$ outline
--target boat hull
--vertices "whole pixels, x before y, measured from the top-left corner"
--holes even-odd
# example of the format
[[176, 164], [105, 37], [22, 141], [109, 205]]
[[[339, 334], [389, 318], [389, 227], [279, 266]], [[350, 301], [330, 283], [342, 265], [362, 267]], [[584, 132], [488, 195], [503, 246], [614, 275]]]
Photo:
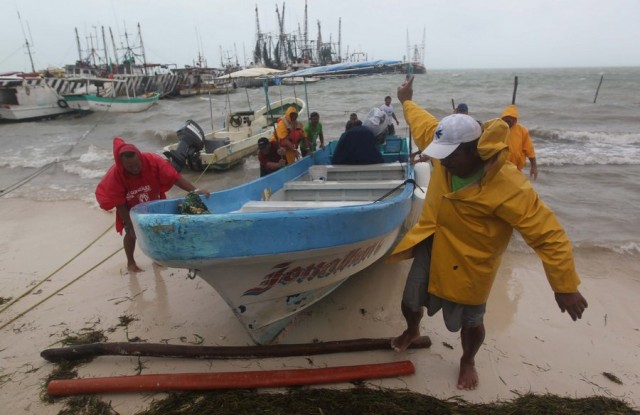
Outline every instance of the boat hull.
[[148, 96], [140, 97], [104, 97], [91, 94], [73, 95], [65, 95], [65, 98], [70, 108], [87, 111], [106, 111], [120, 113], [134, 113], [146, 111], [148, 109], [158, 101], [160, 95], [157, 93], [153, 93]]
[[328, 295], [354, 274], [366, 268], [381, 258], [390, 248], [396, 239], [400, 229], [396, 228], [385, 235], [341, 246], [304, 251], [293, 251], [276, 255], [269, 255], [213, 261], [198, 269], [198, 276], [208, 283], [221, 295], [256, 343], [263, 344], [270, 342], [290, 321], [295, 315]]
[[19, 121], [53, 117], [73, 111], [56, 91], [48, 85], [45, 79], [39, 78], [23, 78], [15, 77], [0, 77], [0, 121]]
[[[385, 155], [387, 164], [360, 166], [327, 166], [333, 146], [328, 147], [274, 173], [234, 188], [213, 193], [209, 199], [203, 200], [212, 214], [198, 215], [177, 215], [179, 199], [154, 201], [138, 205], [130, 211], [140, 249], [156, 262], [169, 267], [189, 269], [217, 290], [257, 344], [269, 343], [296, 314], [328, 295], [349, 277], [371, 265], [386, 254], [416, 219], [414, 189], [404, 181], [413, 177], [413, 169], [399, 153]], [[312, 171], [319, 168], [329, 171], [327, 182], [315, 180]]]
[[239, 163], [246, 157], [257, 153], [257, 146], [258, 140], [262, 137], [270, 138], [273, 133], [273, 128], [269, 127], [263, 132], [245, 139], [235, 141], [228, 144], [217, 149], [212, 153], [201, 153], [200, 158], [203, 165], [215, 170], [223, 171], [231, 168]]
[[35, 120], [34, 119], [53, 117], [73, 111], [72, 109], [65, 108], [61, 108], [55, 103], [51, 105], [50, 104], [41, 106], [27, 106], [21, 105], [0, 107], [0, 120], [13, 121]]

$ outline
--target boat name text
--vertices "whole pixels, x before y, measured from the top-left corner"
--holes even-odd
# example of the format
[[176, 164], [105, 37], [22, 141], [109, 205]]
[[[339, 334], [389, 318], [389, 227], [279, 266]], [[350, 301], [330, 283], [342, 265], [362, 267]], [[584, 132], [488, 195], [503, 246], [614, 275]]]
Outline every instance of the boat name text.
[[272, 268], [272, 272], [265, 276], [259, 285], [244, 292], [243, 295], [259, 295], [267, 291], [272, 288], [277, 284], [284, 285], [294, 282], [299, 283], [311, 281], [315, 278], [325, 278], [342, 271], [347, 268], [355, 266], [375, 254], [381, 247], [383, 241], [381, 240], [365, 248], [357, 248], [350, 251], [343, 257], [337, 258], [330, 262], [322, 262], [296, 266], [295, 268], [289, 269], [293, 262], [288, 262], [277, 264]]

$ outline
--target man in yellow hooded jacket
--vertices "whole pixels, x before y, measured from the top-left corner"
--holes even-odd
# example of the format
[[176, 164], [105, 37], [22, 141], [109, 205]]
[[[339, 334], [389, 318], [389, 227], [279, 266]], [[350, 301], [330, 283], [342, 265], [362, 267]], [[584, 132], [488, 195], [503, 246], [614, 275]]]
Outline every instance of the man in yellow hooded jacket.
[[516, 105], [510, 105], [506, 107], [501, 116], [502, 120], [508, 124], [510, 129], [508, 141], [509, 151], [509, 159], [521, 172], [524, 168], [528, 158], [530, 162], [530, 177], [536, 180], [538, 173], [534, 147], [531, 140], [528, 129], [518, 123], [519, 113]]
[[303, 127], [304, 127], [302, 122], [298, 121], [298, 111], [294, 106], [290, 106], [286, 111], [284, 117], [279, 120], [270, 141], [277, 141], [282, 149], [283, 147], [286, 151], [285, 155], [286, 161], [288, 165], [293, 164], [301, 155], [299, 149], [299, 145], [301, 141], [305, 142], [306, 148], [310, 148], [310, 145]]
[[567, 311], [573, 320], [580, 319], [588, 303], [577, 289], [580, 282], [575, 269], [571, 245], [566, 234], [553, 213], [540, 199], [528, 180], [511, 163], [507, 163], [508, 152], [507, 139], [509, 128], [501, 119], [488, 120], [482, 126], [470, 116], [462, 114], [449, 115], [440, 121], [412, 101], [413, 90], [411, 78], [398, 88], [398, 97], [403, 106], [404, 115], [417, 145], [431, 160], [433, 168], [423, 210], [419, 221], [404, 237], [391, 254], [390, 261], [414, 258], [404, 290], [401, 309], [408, 328], [390, 343], [394, 350], [403, 351], [420, 336], [420, 324], [425, 306], [430, 317], [441, 310], [447, 329], [453, 332], [461, 331], [462, 354], [457, 385], [458, 389], [475, 389], [478, 385], [478, 375], [475, 368], [475, 356], [484, 340], [485, 334], [483, 319], [486, 303], [503, 254], [515, 228], [542, 260], [547, 278], [555, 294], [555, 299], [562, 313]]

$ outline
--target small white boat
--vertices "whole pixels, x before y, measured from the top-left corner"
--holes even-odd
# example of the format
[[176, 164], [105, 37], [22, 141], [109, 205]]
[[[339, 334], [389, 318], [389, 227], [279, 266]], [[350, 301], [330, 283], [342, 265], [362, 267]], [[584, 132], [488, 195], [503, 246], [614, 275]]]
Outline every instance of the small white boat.
[[213, 94], [216, 95], [235, 93], [237, 90], [236, 84], [228, 79], [216, 79], [224, 70], [204, 67], [192, 67], [181, 69], [178, 73], [182, 74], [183, 80], [177, 87], [177, 91], [180, 96], [184, 97]]
[[309, 78], [301, 77], [289, 77], [285, 78], [281, 78], [280, 83], [283, 85], [297, 85], [314, 83], [320, 81], [320, 78], [316, 78], [308, 77]]
[[165, 147], [164, 154], [180, 172], [187, 164], [191, 170], [200, 171], [207, 169], [220, 170], [226, 170], [241, 162], [242, 159], [257, 152], [257, 142], [262, 137], [271, 137], [278, 118], [283, 117], [286, 111], [290, 106], [294, 106], [298, 111], [300, 120], [304, 111], [304, 101], [299, 98], [289, 97], [274, 102], [254, 111], [239, 111], [228, 113], [226, 117], [225, 128], [205, 134], [198, 124], [190, 120], [178, 132], [179, 142]]
[[10, 74], [0, 75], [0, 120], [11, 121], [16, 121], [36, 119], [52, 117], [73, 111], [61, 95], [47, 83], [46, 79], [34, 75], [30, 76], [26, 74], [18, 73], [12, 73]]
[[233, 188], [212, 193], [209, 199], [202, 199], [212, 214], [182, 215], [177, 213], [182, 199], [160, 200], [137, 205], [131, 212], [138, 243], [143, 252], [155, 261], [169, 267], [188, 269], [215, 288], [243, 324], [254, 341], [260, 344], [270, 343], [296, 314], [328, 295], [350, 277], [384, 257], [418, 217], [425, 195], [413, 186], [414, 167], [408, 163], [407, 138], [389, 137], [380, 149], [385, 163], [364, 165], [331, 165], [331, 158], [336, 142], [291, 165], [248, 183]]
[[[243, 88], [262, 87], [265, 81], [271, 77], [286, 73], [286, 71], [276, 69], [260, 67], [253, 67], [244, 69], [220, 76], [216, 78], [216, 81], [225, 81], [234, 82], [238, 88]], [[271, 84], [274, 82], [271, 79]]]
[[292, 72], [275, 76], [280, 76], [284, 79], [289, 78], [336, 78], [354, 76], [395, 73], [400, 73], [404, 70], [402, 61], [396, 60], [380, 60], [374, 60], [355, 62], [345, 62], [331, 65], [310, 67]]
[[138, 95], [131, 92], [127, 86], [127, 82], [123, 80], [104, 78], [87, 78], [85, 79], [75, 79], [69, 80], [69, 92], [65, 93], [63, 96], [69, 107], [77, 110], [88, 111], [105, 111], [121, 113], [135, 113], [145, 111], [157, 102], [160, 96], [159, 92], [148, 92]]
[[186, 97], [197, 95], [206, 95], [210, 94], [215, 95], [219, 95], [233, 93], [237, 92], [237, 89], [232, 82], [222, 82], [205, 81], [195, 84], [180, 84], [178, 87], [179, 96]]

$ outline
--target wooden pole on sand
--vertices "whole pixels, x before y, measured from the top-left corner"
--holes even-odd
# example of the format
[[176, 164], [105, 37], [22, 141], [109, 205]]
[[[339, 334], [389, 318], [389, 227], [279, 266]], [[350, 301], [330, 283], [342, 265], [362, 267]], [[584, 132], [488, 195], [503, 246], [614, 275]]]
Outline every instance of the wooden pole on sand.
[[516, 96], [518, 84], [518, 76], [515, 76], [514, 81], [514, 87], [513, 92], [511, 105], [515, 105], [516, 101]]
[[[55, 362], [63, 360], [76, 360], [108, 355], [170, 357], [209, 359], [242, 359], [283, 357], [379, 350], [391, 350], [391, 338], [367, 339], [368, 338], [300, 344], [285, 344], [254, 346], [198, 346], [123, 342], [125, 343], [96, 343], [59, 348], [47, 349], [41, 352], [41, 356], [48, 361]], [[428, 348], [432, 345], [428, 336], [422, 336], [411, 344], [409, 348]]]
[[603, 76], [602, 74], [597, 88], [593, 102], [595, 105], [598, 96], [599, 90], [603, 81], [604, 74]]

